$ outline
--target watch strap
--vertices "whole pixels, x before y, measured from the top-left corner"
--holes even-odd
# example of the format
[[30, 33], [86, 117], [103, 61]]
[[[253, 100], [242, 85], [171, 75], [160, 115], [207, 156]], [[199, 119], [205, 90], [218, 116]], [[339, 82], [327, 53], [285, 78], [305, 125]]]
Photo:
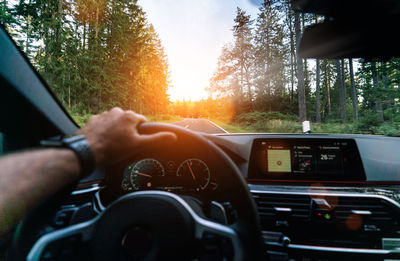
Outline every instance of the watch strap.
[[95, 160], [94, 155], [84, 135], [77, 135], [71, 137], [65, 138], [61, 140], [55, 140], [53, 139], [41, 141], [41, 145], [45, 147], [50, 147], [67, 148], [72, 150], [76, 155], [79, 161], [81, 172], [81, 177], [85, 177], [91, 174], [95, 167]]
[[91, 174], [93, 171], [95, 167], [95, 162], [94, 155], [88, 142], [84, 135], [76, 135], [78, 136], [73, 136], [62, 140], [63, 145], [68, 148], [75, 152], [80, 162], [81, 170], [81, 177], [85, 177]]

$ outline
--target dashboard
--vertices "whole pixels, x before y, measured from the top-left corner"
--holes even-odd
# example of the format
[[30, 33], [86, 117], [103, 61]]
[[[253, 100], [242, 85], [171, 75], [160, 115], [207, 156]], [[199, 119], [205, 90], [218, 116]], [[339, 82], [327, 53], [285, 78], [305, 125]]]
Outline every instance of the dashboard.
[[[204, 136], [225, 151], [238, 167], [247, 183], [257, 206], [266, 247], [270, 250], [271, 260], [278, 252], [278, 260], [283, 255], [296, 260], [308, 259], [314, 261], [316, 255], [325, 260], [343, 260], [361, 257], [368, 260], [400, 259], [400, 138], [362, 135], [238, 134], [204, 134]], [[185, 151], [158, 152], [127, 162], [120, 171], [120, 178], [116, 185], [122, 194], [140, 190], [164, 190], [217, 202], [222, 206], [228, 206], [224, 200], [213, 197], [211, 192], [217, 191], [221, 182], [229, 182], [229, 180], [217, 180], [215, 176], [218, 171], [223, 171], [208, 153], [191, 148]], [[226, 213], [232, 213], [232, 210], [226, 209]]]

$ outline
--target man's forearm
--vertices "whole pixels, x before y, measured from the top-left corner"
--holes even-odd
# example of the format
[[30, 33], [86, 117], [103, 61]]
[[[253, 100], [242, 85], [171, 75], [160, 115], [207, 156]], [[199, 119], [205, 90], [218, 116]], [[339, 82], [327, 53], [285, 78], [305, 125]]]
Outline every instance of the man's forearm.
[[66, 149], [45, 149], [14, 154], [12, 154], [0, 159], [0, 236], [10, 230], [30, 210], [39, 202], [57, 191], [67, 184], [79, 178], [80, 167], [78, 159], [73, 151]]

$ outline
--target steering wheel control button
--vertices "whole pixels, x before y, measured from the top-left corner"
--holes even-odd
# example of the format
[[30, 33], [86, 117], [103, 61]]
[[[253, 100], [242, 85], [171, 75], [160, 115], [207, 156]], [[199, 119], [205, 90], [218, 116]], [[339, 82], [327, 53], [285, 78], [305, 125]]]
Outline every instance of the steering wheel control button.
[[54, 222], [53, 222], [56, 227], [64, 227], [68, 225], [74, 212], [75, 212], [76, 208], [73, 208], [69, 209], [63, 209], [57, 212], [54, 218]]

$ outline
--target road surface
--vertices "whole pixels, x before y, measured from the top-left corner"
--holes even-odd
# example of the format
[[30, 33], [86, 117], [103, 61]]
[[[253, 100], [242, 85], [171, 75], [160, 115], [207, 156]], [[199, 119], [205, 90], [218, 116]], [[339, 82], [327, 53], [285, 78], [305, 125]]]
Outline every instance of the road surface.
[[212, 134], [219, 133], [227, 133], [227, 131], [222, 128], [214, 123], [206, 119], [188, 119], [190, 118], [180, 121], [172, 123], [173, 124], [181, 126], [185, 128], [187, 128], [194, 131], [203, 132]]

